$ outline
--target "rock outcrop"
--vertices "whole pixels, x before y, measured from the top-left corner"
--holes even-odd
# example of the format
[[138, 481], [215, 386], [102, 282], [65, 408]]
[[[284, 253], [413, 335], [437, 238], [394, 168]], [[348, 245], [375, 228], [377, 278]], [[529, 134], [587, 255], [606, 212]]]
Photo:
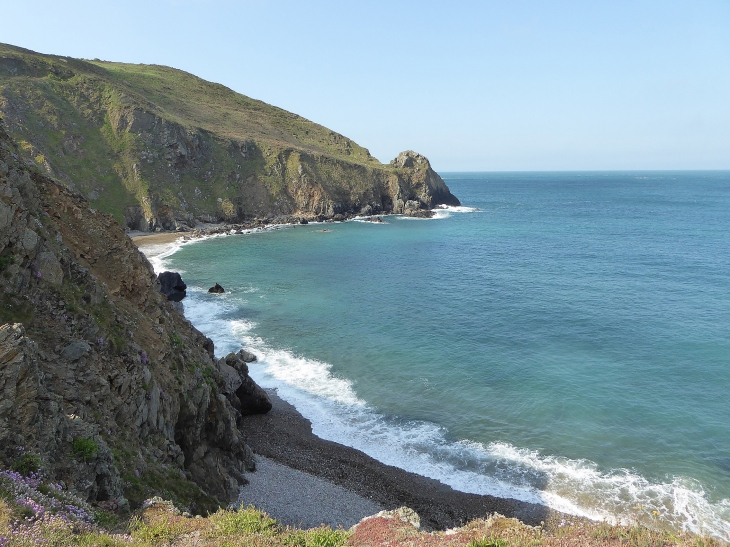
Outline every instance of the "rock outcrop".
[[5, 116], [9, 132], [24, 143], [23, 156], [67, 186], [78, 191], [90, 200], [95, 208], [112, 214], [130, 230], [171, 230], [186, 231], [211, 222], [240, 223], [258, 218], [287, 217], [289, 221], [302, 222], [392, 213], [422, 216], [437, 204], [459, 204], [425, 157], [410, 150], [402, 153], [388, 165], [381, 164], [367, 150], [341, 135], [293, 114], [174, 69], [79, 60], [39, 54], [0, 43], [0, 110]]
[[158, 280], [160, 284], [160, 291], [166, 296], [168, 300], [175, 302], [179, 302], [186, 297], [186, 292], [187, 286], [183, 281], [179, 273], [175, 272], [166, 271], [158, 274]]
[[97, 502], [128, 499], [132, 505], [160, 490], [195, 511], [206, 511], [236, 498], [246, 471], [254, 469], [254, 458], [238, 428], [245, 414], [268, 410], [266, 394], [250, 379], [243, 354], [216, 361], [213, 356], [213, 344], [172, 307], [150, 265], [113, 218], [91, 207], [85, 198], [22, 162], [20, 151], [6, 133], [0, 120], [0, 389], [0, 459], [10, 465], [20, 447], [39, 456], [45, 472]]

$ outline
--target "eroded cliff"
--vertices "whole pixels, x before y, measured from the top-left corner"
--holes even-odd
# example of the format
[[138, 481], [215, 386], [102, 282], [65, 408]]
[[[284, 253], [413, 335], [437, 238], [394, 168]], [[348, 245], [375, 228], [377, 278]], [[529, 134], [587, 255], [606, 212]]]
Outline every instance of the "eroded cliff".
[[380, 163], [364, 148], [345, 137], [309, 120], [168, 67], [88, 61], [41, 54], [0, 44], [0, 111], [5, 115], [8, 131], [21, 145], [22, 152], [48, 174], [83, 195], [98, 209], [112, 214], [128, 228], [143, 230], [185, 230], [201, 222], [240, 222], [254, 218], [281, 216], [311, 219], [343, 218], [357, 214], [397, 213], [420, 214], [437, 204], [459, 204], [425, 157], [410, 151], [401, 154], [387, 166]]

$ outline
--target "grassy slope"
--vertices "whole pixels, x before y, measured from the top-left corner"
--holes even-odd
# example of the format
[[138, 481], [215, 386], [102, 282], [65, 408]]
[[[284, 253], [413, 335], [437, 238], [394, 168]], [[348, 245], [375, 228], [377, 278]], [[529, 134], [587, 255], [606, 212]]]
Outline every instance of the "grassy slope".
[[160, 111], [170, 120], [187, 127], [198, 127], [218, 136], [242, 141], [253, 139], [276, 148], [290, 148], [325, 155], [355, 163], [370, 165], [380, 165], [367, 150], [341, 135], [297, 115], [237, 93], [219, 84], [208, 82], [183, 71], [156, 65], [137, 65], [94, 61], [94, 65], [106, 70], [105, 75], [117, 88]]
[[[0, 111], [5, 111], [9, 132], [23, 147], [27, 156], [89, 197], [95, 206], [122, 221], [124, 209], [130, 205], [166, 204], [177, 210], [189, 207], [193, 214], [218, 212], [240, 208], [250, 215], [274, 211], [276, 202], [286, 198], [287, 169], [296, 168], [290, 158], [302, 159], [330, 196], [347, 196], [352, 190], [360, 194], [373, 183], [375, 173], [388, 174], [394, 170], [374, 159], [367, 150], [343, 136], [306, 119], [179, 70], [160, 66], [87, 61], [40, 54], [0, 43]], [[119, 121], [133, 109], [141, 109], [199, 136], [206, 151], [205, 163], [178, 171], [157, 154], [154, 161], [139, 161], [146, 146], [137, 134], [119, 130]], [[255, 153], [244, 161], [230, 150], [231, 142], [252, 144]], [[249, 181], [252, 175], [263, 184], [263, 190], [240, 181]]]

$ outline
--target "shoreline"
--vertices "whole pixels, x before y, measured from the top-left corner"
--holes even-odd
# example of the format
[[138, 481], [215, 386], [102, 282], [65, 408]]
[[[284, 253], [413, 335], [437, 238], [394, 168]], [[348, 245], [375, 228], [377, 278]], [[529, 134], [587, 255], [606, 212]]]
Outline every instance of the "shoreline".
[[[267, 389], [273, 405], [272, 411], [264, 415], [246, 416], [239, 427], [246, 442], [258, 456], [295, 470], [329, 482], [389, 510], [404, 506], [411, 508], [420, 515], [422, 528], [426, 530], [443, 530], [461, 526], [474, 519], [487, 517], [495, 513], [520, 520], [527, 525], [552, 527], [567, 518], [575, 522], [583, 518], [557, 512], [546, 506], [486, 495], [470, 494], [458, 491], [438, 481], [382, 463], [356, 449], [320, 438], [312, 433], [311, 423], [298, 412], [294, 406], [279, 398], [274, 390]], [[246, 500], [246, 485], [241, 488], [241, 499]], [[270, 505], [279, 508], [274, 500]]]
[[[382, 217], [390, 216], [397, 213], [383, 213], [369, 216], [351, 215], [338, 215], [334, 218], [322, 218], [308, 219], [288, 216], [258, 219], [242, 223], [223, 223], [202, 225], [201, 227], [184, 231], [164, 231], [154, 232], [132, 231], [126, 233], [139, 249], [149, 246], [171, 243], [180, 239], [187, 241], [205, 238], [216, 235], [238, 235], [260, 230], [273, 229], [279, 227], [346, 222], [352, 220], [361, 220], [367, 222], [382, 223]], [[437, 206], [433, 209], [421, 210], [412, 214], [399, 214], [410, 218], [429, 219], [434, 217], [438, 211], [447, 210], [449, 206]]]

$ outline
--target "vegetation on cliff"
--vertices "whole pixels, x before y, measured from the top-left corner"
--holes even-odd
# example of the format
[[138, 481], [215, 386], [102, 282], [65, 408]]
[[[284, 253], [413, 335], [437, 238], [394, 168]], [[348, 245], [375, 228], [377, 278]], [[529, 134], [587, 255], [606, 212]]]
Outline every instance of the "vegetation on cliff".
[[90, 61], [40, 54], [0, 43], [0, 111], [4, 114], [8, 132], [20, 143], [23, 154], [50, 175], [85, 196], [95, 208], [112, 214], [120, 223], [134, 229], [186, 229], [201, 221], [241, 222], [255, 217], [342, 218], [356, 214], [398, 213], [415, 214], [439, 204], [459, 204], [425, 157], [412, 152], [403, 153], [389, 165], [380, 164], [367, 150], [345, 137], [299, 116], [174, 69], [160, 66]]

